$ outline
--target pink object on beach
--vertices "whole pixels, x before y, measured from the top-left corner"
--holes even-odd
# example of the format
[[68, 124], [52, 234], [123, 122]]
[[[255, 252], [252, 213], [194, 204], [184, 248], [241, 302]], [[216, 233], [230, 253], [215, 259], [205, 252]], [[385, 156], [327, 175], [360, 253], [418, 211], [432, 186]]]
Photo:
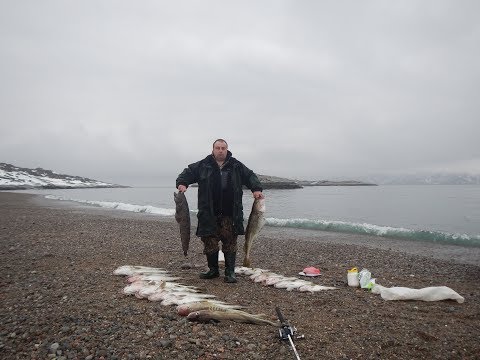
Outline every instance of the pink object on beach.
[[320, 270], [314, 267], [308, 267], [304, 269], [303, 270], [303, 271], [299, 273], [299, 275], [312, 277], [321, 275], [320, 274]]
[[318, 274], [316, 275], [320, 274], [320, 270], [314, 267], [308, 267], [303, 270], [303, 272], [306, 274]]

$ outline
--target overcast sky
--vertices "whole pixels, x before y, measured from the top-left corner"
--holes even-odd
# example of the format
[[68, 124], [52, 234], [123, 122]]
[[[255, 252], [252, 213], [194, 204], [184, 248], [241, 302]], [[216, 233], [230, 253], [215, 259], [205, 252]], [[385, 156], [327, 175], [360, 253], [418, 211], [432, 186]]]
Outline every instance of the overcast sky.
[[480, 173], [480, 2], [475, 0], [387, 1], [157, 1], [82, 0], [72, 1], [0, 1], [0, 161], [24, 167], [41, 167], [59, 172], [130, 184], [154, 182], [163, 176], [174, 178], [185, 166], [207, 156], [214, 138], [226, 138], [233, 155], [257, 173], [304, 179], [352, 178], [381, 173], [433, 170]]

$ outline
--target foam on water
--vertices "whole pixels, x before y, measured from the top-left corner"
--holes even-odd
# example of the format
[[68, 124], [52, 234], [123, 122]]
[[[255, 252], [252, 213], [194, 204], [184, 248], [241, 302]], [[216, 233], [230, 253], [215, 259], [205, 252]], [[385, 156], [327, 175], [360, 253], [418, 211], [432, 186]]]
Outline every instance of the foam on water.
[[161, 208], [149, 205], [138, 205], [119, 202], [97, 201], [92, 200], [72, 199], [59, 196], [51, 195], [47, 195], [46, 198], [48, 199], [70, 201], [91, 205], [112, 209], [142, 213], [147, 213], [157, 215], [167, 216], [171, 216], [175, 215], [175, 209]]
[[474, 236], [463, 234], [452, 234], [444, 232], [424, 230], [419, 230], [381, 226], [365, 223], [357, 223], [338, 221], [317, 220], [303, 219], [288, 219], [266, 218], [266, 226], [296, 228], [348, 233], [386, 237], [393, 238], [399, 238], [411, 240], [417, 240], [469, 246], [480, 246], [480, 235]]
[[[316, 220], [301, 218], [282, 219], [280, 218], [267, 218], [265, 226], [292, 228], [316, 230], [376, 236], [390, 238], [397, 238], [411, 240], [416, 240], [449, 244], [480, 247], [480, 235], [453, 234], [445, 232], [437, 231], [410, 229], [399, 227], [382, 226], [366, 223], [360, 223], [339, 221], [323, 220]], [[87, 200], [67, 198], [62, 196], [51, 195], [44, 196], [49, 199], [71, 201], [105, 208], [164, 216], [171, 216], [175, 215], [175, 208], [164, 208], [147, 205], [140, 205], [118, 202]], [[191, 210], [194, 215], [199, 210]]]

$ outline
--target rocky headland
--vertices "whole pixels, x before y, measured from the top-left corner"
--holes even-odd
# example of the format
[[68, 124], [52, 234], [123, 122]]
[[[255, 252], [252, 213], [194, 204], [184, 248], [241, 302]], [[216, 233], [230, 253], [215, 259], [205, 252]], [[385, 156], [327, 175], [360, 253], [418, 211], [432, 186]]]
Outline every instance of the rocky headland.
[[312, 181], [308, 180], [295, 180], [273, 176], [265, 175], [257, 175], [264, 189], [292, 189], [301, 188], [309, 186], [375, 186], [378, 184], [364, 182], [353, 180], [338, 181], [326, 180], [316, 180]]
[[304, 180], [300, 180], [299, 179], [298, 184], [302, 186], [377, 186], [377, 184], [373, 183], [365, 182], [354, 180], [343, 180], [339, 181], [325, 180], [318, 180], [312, 181]]
[[304, 187], [297, 182], [297, 181], [285, 178], [277, 177], [276, 176], [262, 175], [257, 174], [258, 177], [264, 189], [298, 189]]
[[19, 167], [6, 163], [0, 163], [0, 190], [16, 190], [39, 189], [60, 189], [83, 188], [125, 188], [126, 186], [104, 182], [84, 177], [57, 173], [51, 170], [44, 169], [40, 167], [34, 169]]

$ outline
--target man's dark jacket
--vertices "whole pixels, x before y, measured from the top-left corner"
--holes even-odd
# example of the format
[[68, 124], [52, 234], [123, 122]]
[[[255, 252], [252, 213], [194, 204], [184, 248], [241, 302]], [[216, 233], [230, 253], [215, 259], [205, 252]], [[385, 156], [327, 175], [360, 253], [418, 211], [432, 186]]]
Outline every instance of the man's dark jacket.
[[[213, 156], [209, 154], [206, 158], [190, 165], [179, 175], [176, 181], [176, 188], [180, 185], [187, 186], [194, 183], [198, 183], [198, 223], [196, 235], [200, 237], [215, 235], [217, 227], [216, 215], [214, 208], [214, 200], [221, 191], [221, 185], [217, 179], [220, 170]], [[253, 171], [248, 168], [242, 163], [233, 157], [230, 151], [228, 151], [226, 160], [222, 169], [229, 168], [232, 191], [233, 195], [232, 216], [234, 228], [237, 235], [243, 235], [245, 232], [243, 222], [243, 209], [242, 198], [243, 194], [242, 185], [244, 185], [252, 191], [262, 191], [261, 183]]]

